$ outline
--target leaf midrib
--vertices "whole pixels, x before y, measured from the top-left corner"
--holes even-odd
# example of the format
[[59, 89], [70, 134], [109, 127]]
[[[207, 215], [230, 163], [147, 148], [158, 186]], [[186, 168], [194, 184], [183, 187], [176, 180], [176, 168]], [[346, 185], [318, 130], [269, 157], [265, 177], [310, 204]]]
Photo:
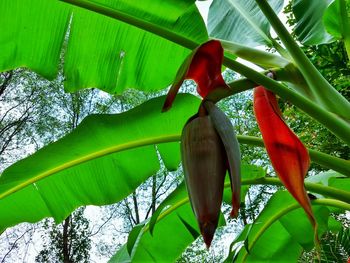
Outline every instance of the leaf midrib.
[[272, 44], [271, 39], [256, 25], [260, 23], [257, 23], [251, 19], [251, 15], [249, 15], [239, 3], [239, 1], [231, 0], [229, 0], [229, 3], [237, 10], [238, 10], [241, 15], [248, 23], [260, 36], [264, 38], [264, 40], [268, 42], [271, 46]]
[[155, 144], [162, 143], [170, 142], [179, 140], [180, 134], [172, 134], [170, 135], [154, 137], [143, 139], [136, 140], [129, 142], [117, 145], [97, 151], [63, 163], [37, 175], [15, 186], [0, 194], [0, 199], [1, 199], [15, 192], [20, 190], [29, 185], [37, 182], [56, 173], [60, 172], [64, 170], [91, 160], [110, 154], [139, 147]]
[[[134, 140], [127, 143], [121, 144], [116, 145], [90, 154], [85, 155], [81, 157], [64, 163], [46, 171], [35, 176], [7, 190], [0, 194], [0, 200], [5, 197], [13, 193], [22, 189], [27, 186], [45, 178], [53, 174], [94, 159], [110, 154], [139, 147], [155, 144], [171, 142], [180, 141], [180, 133], [166, 135], [160, 136], [156, 136], [144, 139]], [[319, 157], [328, 157], [332, 160], [329, 161], [340, 162], [342, 166], [349, 166], [348, 161], [309, 149], [311, 159], [316, 162], [322, 164], [323, 162]], [[263, 143], [262, 139], [255, 137], [238, 135], [237, 138], [239, 142], [245, 144], [249, 144], [260, 147], [263, 147]]]

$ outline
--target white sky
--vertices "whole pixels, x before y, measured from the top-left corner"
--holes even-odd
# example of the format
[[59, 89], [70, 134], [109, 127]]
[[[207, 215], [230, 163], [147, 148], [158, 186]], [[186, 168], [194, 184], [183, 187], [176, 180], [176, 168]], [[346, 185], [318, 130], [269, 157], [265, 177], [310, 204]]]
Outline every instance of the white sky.
[[209, 8], [211, 3], [212, 3], [212, 0], [207, 0], [209, 1], [196, 1], [196, 4], [203, 18], [205, 23], [207, 24], [207, 20]]

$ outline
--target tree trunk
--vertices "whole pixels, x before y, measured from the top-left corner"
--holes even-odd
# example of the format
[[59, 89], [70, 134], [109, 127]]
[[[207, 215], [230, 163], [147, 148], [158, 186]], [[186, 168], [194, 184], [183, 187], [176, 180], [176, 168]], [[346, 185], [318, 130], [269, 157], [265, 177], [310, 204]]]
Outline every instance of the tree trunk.
[[138, 206], [136, 194], [136, 190], [135, 193], [134, 191], [132, 195], [134, 206], [135, 214], [136, 224], [139, 224], [140, 222], [140, 220]]
[[152, 196], [151, 211], [152, 211], [151, 214], [153, 215], [155, 211], [156, 206], [156, 202], [157, 186], [156, 175], [153, 175], [152, 178]]
[[73, 263], [70, 258], [69, 243], [69, 235], [70, 217], [72, 216], [68, 216], [64, 221], [63, 226], [63, 259], [64, 263]]

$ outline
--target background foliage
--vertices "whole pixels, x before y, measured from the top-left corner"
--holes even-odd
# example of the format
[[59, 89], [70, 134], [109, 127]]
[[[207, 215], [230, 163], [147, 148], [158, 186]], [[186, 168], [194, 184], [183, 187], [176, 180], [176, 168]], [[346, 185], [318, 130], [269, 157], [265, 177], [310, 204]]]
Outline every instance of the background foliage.
[[[260, 228], [283, 207], [293, 202], [281, 186], [273, 181], [261, 181], [275, 176], [264, 149], [241, 143], [242, 161], [246, 166], [243, 179], [255, 183], [243, 185], [243, 202], [239, 217], [233, 220], [228, 218], [230, 194], [225, 190], [221, 227], [216, 234], [211, 251], [205, 250], [188, 202], [182, 181], [178, 141], [183, 124], [196, 110], [200, 101], [191, 95], [179, 95], [172, 110], [166, 114], [160, 114], [164, 90], [152, 94], [148, 91], [163, 89], [171, 83], [178, 68], [190, 50], [208, 39], [207, 29], [193, 1], [145, 1], [136, 5], [134, 1], [121, 0], [118, 6], [110, 1], [95, 1], [101, 12], [108, 10], [113, 18], [92, 12], [88, 4], [82, 8], [58, 1], [31, 0], [31, 8], [36, 11], [35, 20], [25, 7], [30, 3], [18, 1], [1, 1], [0, 8], [5, 11], [0, 20], [1, 27], [7, 29], [0, 34], [0, 71], [0, 162], [1, 170], [32, 152], [38, 152], [4, 171], [0, 178], [0, 210], [0, 231], [22, 221], [34, 222], [44, 217], [53, 216], [59, 225], [47, 220], [36, 225], [24, 224], [6, 230], [1, 236], [0, 257], [1, 263], [21, 258], [24, 262], [36, 250], [36, 261], [88, 262], [97, 258], [114, 262], [151, 260], [217, 262], [236, 258], [240, 263], [245, 256], [251, 262], [284, 257], [286, 261], [310, 262], [314, 256], [311, 230], [300, 209], [289, 213], [272, 223], [251, 249], [251, 241], [255, 239]], [[284, 8], [293, 37], [299, 40], [303, 50], [318, 71], [349, 101], [349, 67], [348, 30], [336, 23], [348, 23], [338, 6], [349, 1], [320, 1], [294, 0]], [[288, 63], [289, 68], [281, 65], [290, 58], [279, 38], [274, 39], [270, 33], [270, 24], [254, 1], [228, 1], [213, 1], [209, 11], [208, 28], [209, 36], [229, 40], [228, 51], [265, 68], [270, 68], [271, 61], [278, 61], [278, 77], [295, 92], [305, 93], [294, 86], [305, 87], [305, 83], [291, 80], [295, 76], [295, 65]], [[289, 101], [279, 101], [288, 124], [311, 149], [349, 160], [349, 146]], [[314, 207], [322, 235], [321, 260], [344, 260], [348, 257], [349, 217], [340, 209], [335, 209], [321, 203]], [[223, 99], [219, 104], [231, 120], [238, 134], [261, 137], [252, 113], [251, 90]], [[332, 187], [349, 195], [349, 180], [334, 172], [319, 173], [328, 169], [313, 162], [309, 174], [315, 183], [325, 188]], [[252, 81], [235, 82], [241, 76], [227, 69], [223, 75], [235, 92], [252, 87]], [[256, 45], [264, 45], [269, 52], [279, 52], [282, 57], [269, 57], [269, 64], [262, 57], [250, 55]], [[77, 206], [91, 204], [110, 204], [119, 203], [99, 209], [91, 207], [93, 215], [82, 208], [70, 214]], [[226, 53], [225, 64], [241, 73], [243, 67], [233, 63], [232, 56]], [[194, 84], [188, 80], [182, 87], [183, 92], [194, 93]], [[277, 13], [282, 9], [281, 1], [268, 1]], [[19, 67], [25, 67], [52, 80], [48, 82], [31, 71]], [[88, 87], [96, 87], [116, 95], [110, 95], [96, 89], [80, 90]], [[151, 236], [149, 222], [154, 222], [158, 219]], [[329, 20], [333, 17], [340, 17], [339, 21]], [[83, 5], [89, 1], [76, 1]], [[37, 248], [40, 238], [44, 241]]]

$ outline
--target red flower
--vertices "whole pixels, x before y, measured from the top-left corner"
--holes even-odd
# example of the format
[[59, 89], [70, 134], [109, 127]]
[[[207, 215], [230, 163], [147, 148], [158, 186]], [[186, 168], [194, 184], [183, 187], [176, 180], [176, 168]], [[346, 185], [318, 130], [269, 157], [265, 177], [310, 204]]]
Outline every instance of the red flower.
[[166, 111], [170, 108], [181, 85], [185, 79], [193, 79], [197, 84], [197, 93], [204, 99], [212, 90], [219, 88], [229, 89], [222, 77], [221, 73], [221, 69], [223, 58], [223, 49], [219, 40], [210, 40], [197, 48], [190, 54], [181, 66], [178, 72], [174, 82], [169, 91], [163, 107], [163, 111]]
[[303, 208], [308, 216], [315, 230], [316, 230], [316, 222], [311, 207], [310, 201], [304, 186], [304, 179], [310, 166], [310, 158], [307, 150], [300, 140], [287, 125], [284, 121], [276, 99], [275, 94], [261, 86], [259, 86], [254, 89], [254, 111], [258, 125], [260, 129], [266, 149], [272, 164], [279, 178], [287, 189]]

